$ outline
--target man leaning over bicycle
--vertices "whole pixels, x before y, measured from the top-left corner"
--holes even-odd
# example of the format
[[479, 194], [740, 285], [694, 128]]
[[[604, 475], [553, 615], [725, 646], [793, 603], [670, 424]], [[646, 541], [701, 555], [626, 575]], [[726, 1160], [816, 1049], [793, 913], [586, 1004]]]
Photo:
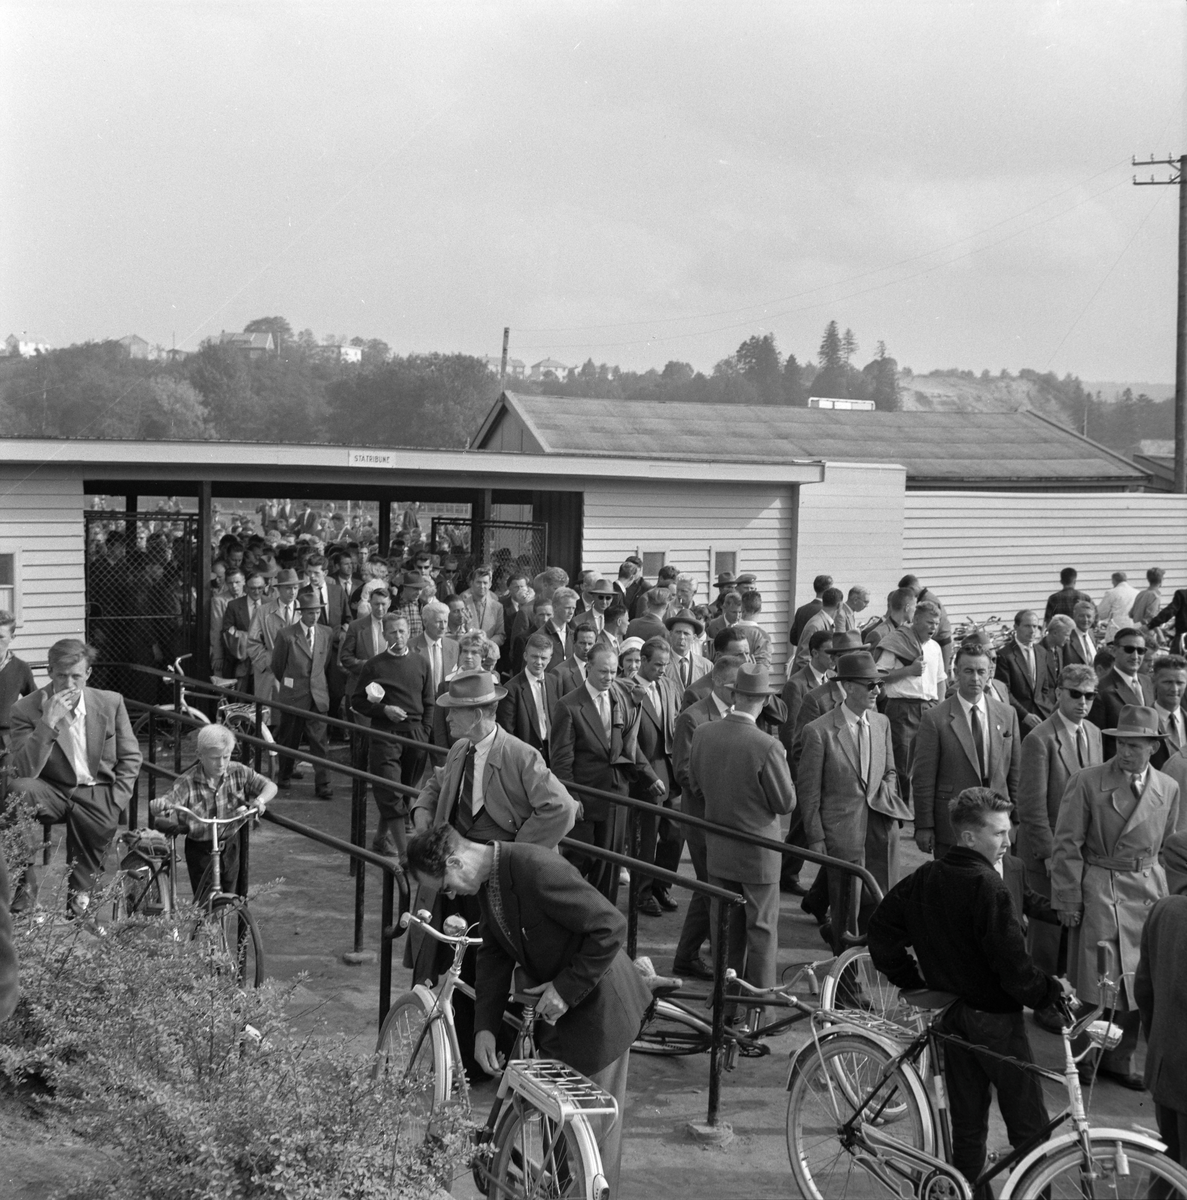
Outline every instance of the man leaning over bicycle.
[[[155, 819], [177, 822], [186, 833], [185, 858], [194, 900], [201, 904], [210, 892], [211, 827], [173, 810], [179, 804], [202, 817], [230, 818], [240, 807], [251, 807], [261, 814], [277, 793], [276, 785], [243, 763], [231, 760], [237, 743], [234, 733], [225, 726], [215, 724], [202, 727], [197, 734], [197, 763], [177, 779], [168, 793], [153, 800], [149, 806]], [[233, 890], [238, 874], [240, 841], [238, 836], [230, 836], [221, 845], [221, 873], [224, 889]]]
[[[902, 991], [932, 988], [958, 997], [944, 1017], [944, 1030], [1001, 1056], [1034, 1062], [1021, 1011], [1024, 1005], [1038, 1010], [1062, 998], [1075, 999], [1070, 982], [1044, 974], [1029, 957], [1017, 910], [997, 866], [1009, 848], [1011, 802], [986, 788], [966, 788], [948, 804], [958, 842], [946, 856], [925, 864], [892, 888], [874, 913], [869, 925], [869, 950], [874, 964]], [[979, 1176], [985, 1164], [991, 1082], [995, 1087], [1010, 1143], [1016, 1147], [1043, 1129], [1049, 1120], [1039, 1080], [1016, 1065], [952, 1044], [945, 1046], [944, 1060], [953, 1138], [953, 1165], [972, 1181]], [[992, 1200], [992, 1191], [985, 1184], [975, 1192], [976, 1200]]]

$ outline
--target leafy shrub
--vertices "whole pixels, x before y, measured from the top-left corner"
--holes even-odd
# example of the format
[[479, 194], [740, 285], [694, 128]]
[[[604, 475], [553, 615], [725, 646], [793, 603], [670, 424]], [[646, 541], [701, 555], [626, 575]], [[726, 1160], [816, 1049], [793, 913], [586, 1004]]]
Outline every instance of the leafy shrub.
[[34, 1103], [104, 1149], [109, 1166], [68, 1194], [81, 1200], [134, 1195], [148, 1200], [229, 1200], [282, 1197], [286, 1200], [361, 1200], [428, 1197], [439, 1193], [439, 1181], [459, 1169], [467, 1132], [460, 1117], [446, 1121], [433, 1148], [398, 1145], [398, 1129], [404, 1102], [398, 1083], [370, 1078], [370, 1060], [349, 1051], [340, 1036], [298, 1036], [285, 1010], [294, 985], [271, 984], [256, 990], [240, 990], [231, 971], [212, 969], [211, 949], [202, 938], [181, 940], [167, 919], [126, 921], [108, 926], [59, 922], [43, 916], [16, 923], [23, 998], [12, 1020], [0, 1027], [0, 1074], [15, 1085], [40, 1083]]

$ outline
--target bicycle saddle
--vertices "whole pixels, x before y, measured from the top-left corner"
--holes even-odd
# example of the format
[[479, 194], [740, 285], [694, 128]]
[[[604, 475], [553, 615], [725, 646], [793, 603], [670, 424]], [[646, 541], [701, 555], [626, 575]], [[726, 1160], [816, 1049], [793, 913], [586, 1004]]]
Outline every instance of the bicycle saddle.
[[900, 995], [903, 1000], [910, 1005], [917, 1008], [931, 1010], [943, 1009], [960, 998], [956, 994], [930, 989], [901, 991]]

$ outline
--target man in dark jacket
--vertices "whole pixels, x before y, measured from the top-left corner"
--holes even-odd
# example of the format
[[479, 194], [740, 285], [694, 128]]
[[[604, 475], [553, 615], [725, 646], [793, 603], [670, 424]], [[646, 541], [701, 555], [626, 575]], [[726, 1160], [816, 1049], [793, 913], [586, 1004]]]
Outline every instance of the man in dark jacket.
[[[956, 999], [944, 1018], [946, 1031], [997, 1054], [1033, 1062], [1021, 1008], [1045, 1008], [1072, 991], [1070, 985], [1040, 971], [1028, 954], [1019, 916], [1009, 888], [994, 866], [1009, 850], [1011, 802], [986, 787], [966, 788], [949, 803], [949, 815], [958, 841], [945, 857], [926, 864], [891, 889], [870, 920], [869, 947], [874, 964], [902, 991], [927, 988], [953, 993]], [[1048, 1119], [1039, 1080], [1013, 1064], [950, 1044], [945, 1049], [945, 1074], [952, 1118], [953, 1164], [972, 1182], [985, 1166], [990, 1084], [994, 1084], [1011, 1145], [1018, 1146], [1045, 1126]], [[992, 1190], [986, 1185], [975, 1191], [976, 1200], [991, 1200]]]
[[479, 895], [484, 940], [478, 954], [474, 1053], [478, 1064], [493, 1075], [499, 1071], [495, 1041], [516, 966], [532, 978], [526, 990], [538, 995], [536, 1034], [543, 1057], [556, 1058], [593, 1079], [616, 1098], [620, 1115], [601, 1140], [601, 1154], [612, 1197], [617, 1195], [629, 1051], [652, 996], [622, 947], [626, 931], [625, 917], [556, 852], [545, 847], [519, 842], [481, 844], [469, 841], [447, 824], [410, 840], [407, 865], [420, 885], [444, 889], [446, 894]]

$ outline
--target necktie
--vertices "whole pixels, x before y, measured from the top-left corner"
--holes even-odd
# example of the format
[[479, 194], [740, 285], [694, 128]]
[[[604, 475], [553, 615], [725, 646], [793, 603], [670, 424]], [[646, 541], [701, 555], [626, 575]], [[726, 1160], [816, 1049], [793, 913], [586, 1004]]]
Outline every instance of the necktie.
[[688, 658], [681, 658], [680, 663], [680, 674], [683, 685], [687, 688], [689, 685], [690, 664]]
[[311, 654], [314, 652], [316, 643], [315, 638], [314, 626], [309, 626], [307, 632], [307, 639]]
[[1029, 681], [1033, 689], [1035, 681], [1035, 676], [1034, 653], [1032, 648], [1027, 645], [1024, 650], [1026, 669]]
[[1081, 767], [1088, 766], [1088, 751], [1086, 734], [1081, 724], [1077, 729], [1076, 739], [1079, 762]]
[[1132, 791], [1136, 797], [1140, 798], [1142, 794], [1142, 775], [1136, 773], [1129, 776]]
[[283, 610], [283, 623], [286, 627], [292, 624], [292, 606], [286, 605]]
[[476, 747], [471, 743], [465, 755], [462, 780], [459, 791], [454, 824], [460, 833], [467, 834], [472, 826], [476, 815], [473, 811], [473, 795]]
[[987, 782], [987, 768], [984, 733], [981, 725], [979, 707], [975, 706], [970, 709], [970, 720], [973, 740], [983, 787]]
[[598, 692], [597, 704], [607, 741], [609, 741], [611, 736], [611, 718], [608, 694], [605, 692]]
[[870, 732], [867, 718], [864, 713], [859, 720], [859, 759], [860, 771], [863, 782], [868, 783], [870, 772], [871, 751], [870, 742]]
[[430, 644], [430, 660], [432, 680], [434, 691], [439, 687], [441, 680], [440, 645], [439, 642], [433, 641]]

